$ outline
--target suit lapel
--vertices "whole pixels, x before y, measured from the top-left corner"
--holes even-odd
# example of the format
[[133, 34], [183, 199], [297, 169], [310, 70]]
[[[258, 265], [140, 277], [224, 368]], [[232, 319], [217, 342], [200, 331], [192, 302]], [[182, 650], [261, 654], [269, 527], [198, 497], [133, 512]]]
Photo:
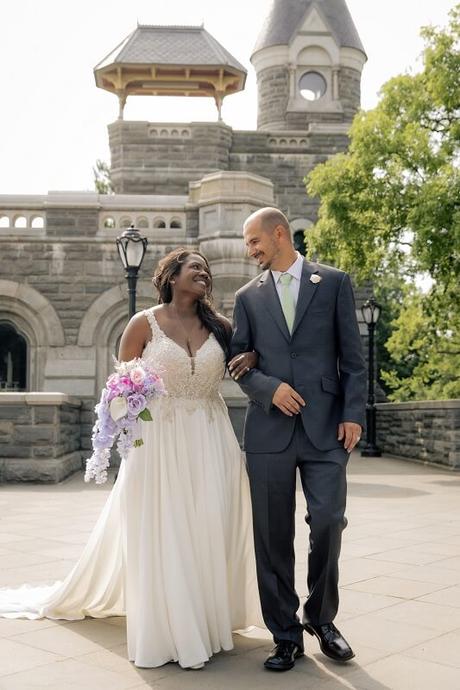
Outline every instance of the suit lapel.
[[318, 266], [316, 263], [304, 261], [302, 271], [295, 318], [293, 326], [292, 336], [301, 322], [309, 306], [312, 299], [319, 287], [320, 283], [311, 282], [310, 278], [314, 274], [318, 273]]
[[258, 287], [259, 294], [263, 299], [263, 303], [269, 312], [286, 339], [289, 342], [291, 338], [281, 306], [271, 272], [267, 269], [262, 275], [257, 285]]

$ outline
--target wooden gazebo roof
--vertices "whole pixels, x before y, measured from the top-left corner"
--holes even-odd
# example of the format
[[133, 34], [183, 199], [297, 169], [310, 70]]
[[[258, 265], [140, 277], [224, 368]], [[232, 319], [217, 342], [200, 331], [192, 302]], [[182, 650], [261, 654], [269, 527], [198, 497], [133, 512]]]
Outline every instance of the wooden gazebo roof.
[[128, 95], [181, 96], [212, 97], [216, 100], [220, 118], [222, 101], [225, 96], [243, 90], [247, 74], [246, 69], [201, 26], [154, 26], [140, 25], [94, 68], [94, 72], [97, 86], [118, 95], [120, 103], [120, 120]]

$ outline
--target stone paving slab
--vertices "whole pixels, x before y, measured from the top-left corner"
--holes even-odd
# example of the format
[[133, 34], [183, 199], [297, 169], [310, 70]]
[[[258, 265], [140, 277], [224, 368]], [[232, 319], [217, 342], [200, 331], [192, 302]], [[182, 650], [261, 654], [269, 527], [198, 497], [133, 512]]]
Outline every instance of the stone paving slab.
[[[355, 649], [356, 659], [345, 665], [336, 664], [322, 655], [315, 640], [305, 635], [306, 655], [291, 672], [280, 675], [264, 671], [261, 664], [272, 645], [268, 631], [256, 629], [245, 635], [234, 635], [235, 649], [215, 656], [203, 671], [184, 671], [172, 663], [158, 669], [137, 669], [126, 658], [125, 620], [121, 618], [72, 622], [11, 620], [0, 619], [0, 690], [116, 690], [150, 688], [161, 690], [239, 690], [281, 688], [285, 690], [429, 690], [436, 686], [446, 690], [460, 690], [460, 477], [444, 470], [390, 458], [364, 459], [355, 454], [350, 462], [348, 512], [349, 526], [345, 532], [341, 564], [341, 605], [337, 623]], [[82, 548], [112, 485], [85, 485], [80, 474], [59, 485], [3, 485], [0, 489], [0, 585], [43, 584], [66, 575]], [[296, 577], [299, 594], [305, 595], [307, 540], [303, 494], [299, 489], [297, 506]]]

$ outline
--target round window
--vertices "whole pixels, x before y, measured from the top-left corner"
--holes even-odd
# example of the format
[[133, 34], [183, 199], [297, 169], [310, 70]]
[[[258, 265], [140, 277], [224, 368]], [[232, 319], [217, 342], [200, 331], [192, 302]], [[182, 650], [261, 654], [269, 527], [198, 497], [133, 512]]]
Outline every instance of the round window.
[[303, 98], [309, 101], [315, 101], [320, 99], [326, 93], [327, 87], [326, 81], [320, 73], [311, 71], [302, 75], [299, 82], [299, 86], [300, 92]]

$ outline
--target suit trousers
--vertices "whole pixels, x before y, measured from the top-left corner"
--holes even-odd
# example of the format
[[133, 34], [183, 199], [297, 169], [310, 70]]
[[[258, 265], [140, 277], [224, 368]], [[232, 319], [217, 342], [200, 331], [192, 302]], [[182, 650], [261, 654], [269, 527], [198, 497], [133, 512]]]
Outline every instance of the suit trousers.
[[303, 646], [303, 628], [297, 615], [299, 599], [295, 589], [295, 558], [294, 547], [297, 467], [307, 505], [306, 521], [310, 529], [308, 559], [308, 594], [303, 613], [303, 621], [315, 625], [332, 622], [338, 610], [338, 562], [341, 546], [341, 534], [347, 523], [345, 516], [346, 498], [346, 468], [349, 455], [343, 447], [323, 452], [314, 447], [305, 432], [299, 415], [289, 445], [282, 453], [247, 453], [247, 462], [251, 491], [258, 584], [264, 620], [276, 643], [282, 640], [291, 640]]

